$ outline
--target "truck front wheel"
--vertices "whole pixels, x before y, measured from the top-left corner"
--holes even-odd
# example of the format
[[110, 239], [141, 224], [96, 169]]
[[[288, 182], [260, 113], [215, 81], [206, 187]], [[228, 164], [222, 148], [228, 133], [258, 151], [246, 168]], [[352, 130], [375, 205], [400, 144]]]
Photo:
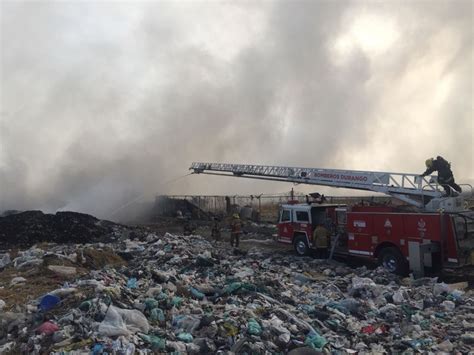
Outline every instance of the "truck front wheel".
[[378, 257], [378, 261], [379, 265], [384, 267], [389, 272], [404, 276], [408, 273], [408, 263], [401, 252], [397, 248], [393, 247], [388, 247], [381, 250]]
[[294, 243], [295, 252], [300, 256], [305, 256], [309, 255], [310, 251], [306, 238], [304, 235], [300, 235], [295, 238]]

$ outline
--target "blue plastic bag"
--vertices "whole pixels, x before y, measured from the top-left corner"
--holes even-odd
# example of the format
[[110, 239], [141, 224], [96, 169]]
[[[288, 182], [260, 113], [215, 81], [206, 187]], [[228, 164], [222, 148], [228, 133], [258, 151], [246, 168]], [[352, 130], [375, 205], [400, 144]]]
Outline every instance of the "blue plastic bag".
[[52, 295], [45, 295], [41, 300], [39, 306], [42, 311], [47, 311], [53, 308], [60, 302], [60, 298], [56, 296]]
[[136, 289], [137, 287], [137, 279], [135, 278], [130, 278], [127, 282], [127, 287], [131, 289]]

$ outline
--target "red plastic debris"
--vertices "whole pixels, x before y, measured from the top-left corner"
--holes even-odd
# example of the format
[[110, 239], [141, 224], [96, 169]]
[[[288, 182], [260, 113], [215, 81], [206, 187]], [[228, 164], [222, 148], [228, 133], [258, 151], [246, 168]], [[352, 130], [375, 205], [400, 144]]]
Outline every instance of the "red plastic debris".
[[374, 326], [370, 325], [368, 326], [366, 326], [361, 329], [362, 333], [367, 334], [373, 334], [375, 332], [376, 328]]
[[372, 325], [366, 326], [361, 329], [361, 332], [365, 334], [371, 334], [375, 333], [376, 334], [383, 334], [387, 333], [388, 329], [389, 328], [385, 325], [383, 324], [379, 326], [374, 326]]
[[36, 332], [40, 334], [50, 335], [54, 333], [59, 330], [59, 327], [55, 324], [51, 322], [47, 321], [48, 322], [45, 322], [37, 328]]

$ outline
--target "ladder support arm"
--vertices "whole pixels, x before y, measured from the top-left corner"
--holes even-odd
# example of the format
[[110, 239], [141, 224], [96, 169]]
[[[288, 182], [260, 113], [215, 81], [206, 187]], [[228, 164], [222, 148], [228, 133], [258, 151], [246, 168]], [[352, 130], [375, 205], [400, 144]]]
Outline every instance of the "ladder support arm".
[[416, 174], [347, 170], [274, 166], [240, 164], [208, 163], [193, 162], [190, 168], [195, 173], [233, 176], [257, 179], [316, 185], [363, 190], [388, 194], [419, 207], [423, 205], [415, 199], [424, 196], [437, 197], [443, 196], [440, 187], [431, 177], [422, 178]]

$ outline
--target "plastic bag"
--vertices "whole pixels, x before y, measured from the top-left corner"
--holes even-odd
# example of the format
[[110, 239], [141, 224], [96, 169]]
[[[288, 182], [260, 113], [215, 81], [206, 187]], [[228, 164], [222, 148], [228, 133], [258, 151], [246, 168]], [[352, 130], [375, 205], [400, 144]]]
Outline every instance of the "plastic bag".
[[47, 311], [53, 308], [60, 302], [60, 298], [56, 296], [52, 295], [45, 295], [41, 300], [39, 306], [39, 308], [43, 311]]
[[193, 340], [193, 336], [189, 333], [180, 333], [177, 335], [177, 339], [182, 341], [186, 343], [191, 343]]
[[85, 300], [87, 301], [83, 301], [78, 307], [81, 311], [87, 312], [92, 306], [92, 304], [91, 300]]
[[152, 351], [165, 350], [166, 346], [166, 340], [155, 335], [148, 335], [140, 334], [140, 337], [146, 342], [150, 344], [150, 347]]
[[193, 287], [190, 287], [190, 291], [193, 296], [197, 299], [200, 300], [204, 299], [205, 296], [204, 293], [200, 292], [200, 291]]
[[10, 285], [15, 285], [26, 282], [27, 280], [25, 278], [21, 277], [15, 277], [11, 280]]
[[260, 335], [262, 331], [262, 329], [260, 325], [256, 320], [252, 318], [253, 319], [249, 319], [248, 323], [247, 328], [248, 333], [252, 335]]
[[305, 340], [304, 344], [318, 351], [322, 351], [325, 345], [328, 343], [326, 339], [318, 334], [313, 332], [310, 332]]
[[183, 301], [184, 300], [180, 297], [176, 296], [172, 298], [171, 303], [174, 306], [179, 308], [181, 305]]
[[235, 336], [239, 333], [239, 329], [235, 326], [227, 322], [226, 321], [223, 325], [223, 327], [226, 331], [227, 336]]
[[122, 309], [114, 307], [116, 308], [124, 321], [128, 329], [133, 332], [137, 332], [139, 331], [144, 333], [148, 333], [149, 329], [149, 324], [145, 316], [140, 311], [136, 310]]
[[445, 311], [450, 312], [452, 312], [455, 308], [455, 303], [447, 300], [441, 303], [441, 307], [443, 307]]
[[376, 285], [373, 280], [372, 280], [368, 278], [363, 278], [355, 276], [355, 277], [352, 278], [352, 289], [356, 289], [371, 288], [376, 287]]
[[393, 295], [392, 297], [395, 304], [402, 304], [405, 300], [404, 294], [402, 290], [397, 290]]
[[45, 322], [36, 329], [36, 332], [40, 334], [50, 335], [54, 333], [59, 330], [59, 327], [55, 324], [48, 321], [46, 322]]
[[103, 321], [99, 324], [99, 333], [106, 336], [117, 336], [121, 335], [128, 336], [132, 333], [141, 332], [146, 334], [149, 330], [149, 324], [145, 316], [140, 311], [136, 310], [121, 309], [114, 306], [110, 306]]
[[149, 298], [144, 301], [147, 310], [151, 310], [158, 307], [159, 302], [156, 300], [152, 298]]
[[8, 253], [4, 253], [0, 258], [0, 268], [2, 268], [11, 263], [10, 254]]
[[130, 278], [127, 282], [127, 287], [131, 289], [136, 289], [137, 287], [137, 279], [135, 278]]
[[110, 306], [107, 312], [103, 321], [99, 325], [98, 331], [100, 335], [107, 336], [118, 336], [122, 335], [125, 336], [129, 336], [131, 333], [127, 328], [121, 316], [118, 312], [116, 307]]
[[150, 320], [154, 321], [158, 321], [161, 322], [165, 321], [165, 316], [163, 311], [159, 308], [155, 308], [150, 311]]
[[464, 294], [464, 292], [460, 290], [454, 289], [456, 290], [451, 291], [449, 295], [447, 297], [448, 300], [455, 301], [460, 301], [462, 298]]
[[358, 309], [360, 305], [358, 303], [344, 302], [345, 301], [350, 301], [348, 300], [344, 300], [340, 302], [332, 301], [326, 304], [327, 308], [332, 308], [337, 310], [343, 313], [344, 314], [349, 314], [352, 312], [356, 312]]
[[180, 315], [173, 317], [172, 323], [172, 325], [178, 329], [188, 333], [192, 333], [199, 327], [201, 320], [195, 316], [191, 315]]
[[433, 286], [433, 294], [436, 296], [443, 294], [441, 293], [446, 293], [450, 291], [449, 285], [445, 284], [447, 283], [441, 282], [443, 283], [438, 283]]
[[242, 287], [242, 283], [238, 282], [233, 282], [225, 287], [223, 291], [225, 295], [226, 294], [231, 294], [235, 292], [241, 288]]

